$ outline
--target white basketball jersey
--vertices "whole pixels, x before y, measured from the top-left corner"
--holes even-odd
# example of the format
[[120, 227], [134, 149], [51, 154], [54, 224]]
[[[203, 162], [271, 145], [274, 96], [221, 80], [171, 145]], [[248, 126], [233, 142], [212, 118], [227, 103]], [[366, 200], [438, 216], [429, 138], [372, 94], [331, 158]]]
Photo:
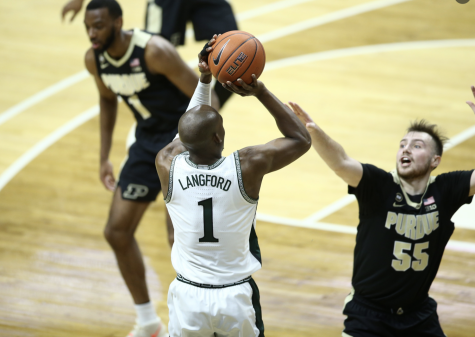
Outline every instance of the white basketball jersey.
[[239, 155], [237, 151], [227, 157], [222, 158], [212, 165], [196, 165], [190, 161], [188, 152], [177, 155], [173, 160], [170, 170], [169, 187], [165, 201], [174, 226], [174, 243], [171, 254], [172, 264], [177, 273], [194, 282], [203, 284], [222, 285], [237, 282], [249, 276], [261, 268], [260, 253], [255, 232], [255, 216], [258, 202], [246, 195], [242, 181]]

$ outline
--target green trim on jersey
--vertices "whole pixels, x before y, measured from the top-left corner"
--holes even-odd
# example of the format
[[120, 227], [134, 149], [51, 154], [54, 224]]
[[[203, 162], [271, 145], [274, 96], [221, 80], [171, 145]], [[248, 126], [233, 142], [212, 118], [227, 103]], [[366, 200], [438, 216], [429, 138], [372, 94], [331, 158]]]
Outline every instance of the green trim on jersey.
[[400, 186], [407, 204], [412, 207], [416, 209], [420, 209], [424, 199], [424, 197], [430, 185], [431, 184], [435, 182], [436, 178], [431, 176], [428, 181], [427, 184], [426, 188], [423, 194], [419, 203], [413, 202], [408, 196], [405, 190], [402, 185], [399, 177], [396, 170], [394, 170], [389, 173], [393, 176], [393, 178], [394, 182]]
[[250, 285], [252, 290], [252, 304], [255, 312], [256, 320], [256, 326], [258, 329], [260, 333], [259, 333], [258, 337], [265, 337], [264, 334], [264, 325], [262, 317], [262, 311], [260, 303], [260, 295], [259, 290], [255, 282], [252, 278], [249, 282]]
[[213, 164], [209, 166], [207, 165], [198, 165], [192, 162], [189, 158], [189, 152], [184, 152], [185, 156], [185, 161], [192, 167], [196, 169], [203, 169], [212, 170], [219, 166], [226, 158], [227, 157], [223, 157], [221, 158]]
[[248, 196], [244, 188], [243, 182], [242, 179], [242, 173], [241, 168], [239, 155], [238, 151], [233, 152], [235, 160], [237, 174], [239, 185], [239, 187], [241, 194], [246, 201], [252, 204], [257, 204], [258, 200], [259, 199], [254, 199]]
[[182, 153], [177, 155], [173, 158], [170, 169], [169, 174], [169, 182], [167, 194], [165, 198], [164, 199], [166, 203], [169, 203], [172, 197], [173, 187], [173, 173], [176, 159], [181, 155], [182, 155], [188, 152], [184, 152]]

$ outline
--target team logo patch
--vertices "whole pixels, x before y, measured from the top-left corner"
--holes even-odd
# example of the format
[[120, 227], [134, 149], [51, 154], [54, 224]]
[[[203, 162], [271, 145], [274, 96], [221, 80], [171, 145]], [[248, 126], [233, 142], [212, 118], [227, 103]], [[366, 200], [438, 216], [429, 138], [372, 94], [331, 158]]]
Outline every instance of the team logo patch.
[[397, 193], [396, 196], [396, 202], [401, 202], [403, 199], [403, 197], [401, 193]]
[[143, 185], [134, 184], [130, 184], [127, 186], [127, 190], [123, 192], [123, 198], [128, 199], [132, 199], [134, 200], [140, 197], [143, 197], [147, 195], [149, 191], [148, 187]]
[[130, 63], [130, 67], [135, 67], [140, 66], [140, 62], [139, 58], [135, 58], [131, 60]]
[[435, 200], [433, 196], [430, 197], [426, 199], [424, 199], [424, 205], [430, 205], [435, 203]]

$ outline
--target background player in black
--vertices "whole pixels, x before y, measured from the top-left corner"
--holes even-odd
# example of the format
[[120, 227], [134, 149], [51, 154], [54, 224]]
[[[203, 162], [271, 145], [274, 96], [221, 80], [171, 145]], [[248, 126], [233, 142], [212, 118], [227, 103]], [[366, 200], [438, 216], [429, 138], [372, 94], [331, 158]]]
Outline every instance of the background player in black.
[[[114, 192], [113, 199], [105, 231], [105, 236], [115, 253], [121, 273], [136, 305], [137, 317], [137, 325], [128, 337], [166, 336], [166, 332], [159, 319], [150, 301], [146, 284], [144, 266], [140, 250], [134, 236], [135, 231], [149, 203], [155, 199], [160, 189], [160, 183], [155, 171], [154, 160], [156, 153], [173, 139], [177, 131], [177, 124], [180, 117], [184, 112], [198, 80], [198, 76], [182, 61], [172, 44], [160, 36], [154, 36], [138, 30], [130, 31], [122, 30], [122, 11], [116, 0], [93, 0], [88, 4], [84, 21], [87, 33], [93, 45], [87, 52], [85, 59], [87, 69], [94, 77], [100, 96], [100, 123], [101, 139], [100, 162], [100, 178], [106, 188]], [[130, 148], [128, 158], [122, 169], [117, 184], [114, 177], [112, 165], [108, 158], [117, 111], [117, 95], [120, 95], [133, 111], [137, 120], [136, 141]], [[167, 223], [171, 235], [174, 229], [168, 216]]]
[[[206, 41], [216, 33], [223, 33], [229, 31], [238, 29], [231, 5], [228, 0], [147, 0], [145, 20], [145, 30], [155, 34], [159, 34], [170, 41], [175, 46], [183, 45], [185, 41], [186, 26], [187, 22], [192, 21], [196, 41]], [[82, 7], [84, 0], [71, 0], [62, 7], [62, 18], [64, 19], [68, 12], [72, 12], [71, 21], [73, 20]], [[221, 108], [229, 98], [232, 93], [217, 83], [214, 88], [218, 98]]]
[[[311, 135], [314, 148], [330, 168], [349, 185], [349, 193], [356, 195], [359, 205], [359, 222], [355, 250], [352, 282], [353, 290], [346, 300], [343, 313], [347, 316], [343, 336], [415, 337], [428, 336], [444, 336], [438, 320], [435, 301], [428, 296], [429, 289], [437, 273], [445, 247], [454, 229], [454, 225], [450, 219], [460, 206], [471, 201], [475, 191], [475, 171], [457, 171], [431, 177], [431, 172], [440, 164], [445, 138], [439, 134], [436, 126], [423, 121], [412, 123], [400, 143], [395, 171], [387, 172], [369, 164], [362, 164], [347, 155], [342, 146], [329, 137], [300, 106], [294, 103], [289, 103], [295, 113], [306, 126]], [[468, 102], [475, 111], [475, 106]]]

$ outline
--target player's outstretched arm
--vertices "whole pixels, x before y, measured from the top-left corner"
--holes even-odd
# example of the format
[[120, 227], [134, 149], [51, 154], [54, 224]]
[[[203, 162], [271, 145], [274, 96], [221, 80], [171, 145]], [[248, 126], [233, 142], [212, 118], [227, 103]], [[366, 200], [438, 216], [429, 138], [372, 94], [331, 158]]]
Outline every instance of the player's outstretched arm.
[[[172, 161], [175, 156], [187, 150], [186, 149], [181, 142], [178, 136], [175, 139], [158, 153], [156, 157], [155, 163], [158, 175], [161, 182], [162, 192], [165, 198], [168, 192], [169, 174]], [[199, 62], [198, 66], [201, 74], [198, 84], [190, 101], [187, 111], [199, 105], [211, 105], [211, 85], [212, 75], [205, 60], [199, 55]]]
[[61, 14], [63, 22], [68, 12], [72, 11], [73, 13], [72, 18], [71, 16], [70, 22], [72, 22], [73, 21], [75, 17], [81, 9], [83, 4], [83, 0], [70, 0], [63, 6]]
[[[475, 195], [475, 170], [472, 174], [470, 184], [470, 189], [469, 196], [471, 196]], [[475, 113], [475, 105], [473, 102], [469, 101], [465, 102], [470, 106], [473, 112]], [[472, 93], [475, 99], [475, 87], [473, 86], [471, 86]]]
[[302, 109], [298, 104], [292, 102], [288, 102], [295, 114], [310, 133], [312, 140], [312, 144], [314, 148], [320, 156], [332, 170], [350, 186], [357, 187], [362, 178], [363, 170], [361, 163], [354, 159], [348, 156], [342, 146], [327, 135], [312, 119], [309, 114]]
[[[191, 98], [194, 92], [198, 78], [195, 72], [191, 68], [187, 66], [178, 53], [175, 48], [170, 42], [163, 38], [158, 36], [154, 36], [149, 41], [145, 50], [145, 59], [147, 66], [152, 73], [161, 74], [165, 76], [178, 88], [186, 95]], [[212, 94], [212, 106], [217, 110], [219, 110], [219, 101], [216, 94], [213, 89]]]
[[115, 177], [114, 177], [112, 164], [109, 160], [109, 156], [112, 143], [112, 136], [116, 120], [117, 112], [117, 96], [109, 89], [105, 86], [98, 74], [93, 50], [89, 49], [86, 54], [85, 61], [86, 67], [91, 75], [93, 75], [100, 95], [100, 179], [106, 188], [112, 192], [115, 188]]
[[262, 180], [263, 176], [268, 173], [281, 169], [296, 160], [309, 150], [311, 143], [310, 135], [289, 108], [285, 106], [282, 102], [269, 91], [262, 82], [257, 80], [256, 76], [252, 74], [253, 82], [249, 85], [240, 79], [237, 80], [241, 87], [239, 87], [230, 82], [224, 83], [223, 87], [241, 96], [255, 96], [266, 108], [274, 118], [278, 128], [284, 137], [275, 139], [266, 144], [244, 148], [239, 153], [245, 189], [248, 195], [253, 198], [257, 198]]

